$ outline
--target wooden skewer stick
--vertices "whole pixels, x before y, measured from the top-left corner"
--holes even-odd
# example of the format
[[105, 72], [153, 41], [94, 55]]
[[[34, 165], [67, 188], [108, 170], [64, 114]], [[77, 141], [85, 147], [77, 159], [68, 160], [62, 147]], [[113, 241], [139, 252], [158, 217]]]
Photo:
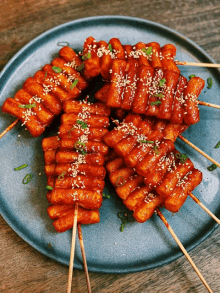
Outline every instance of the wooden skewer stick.
[[207, 207], [203, 205], [199, 199], [193, 194], [190, 192], [188, 194], [198, 205], [212, 217], [220, 226], [220, 221]]
[[69, 271], [68, 280], [67, 289], [67, 293], [71, 293], [72, 278], [73, 274], [74, 255], [75, 251], [76, 233], [77, 224], [78, 210], [78, 204], [76, 204], [75, 207], [74, 219], [73, 223], [72, 238], [71, 249], [70, 258]]
[[179, 134], [178, 137], [186, 143], [197, 151], [209, 160], [214, 164], [217, 165], [220, 169], [220, 164], [204, 152], [200, 149], [197, 147], [192, 143], [184, 137], [183, 136]]
[[220, 109], [220, 105], [217, 105], [205, 102], [201, 101], [198, 101], [199, 106], [200, 105], [207, 106], [215, 108]]
[[0, 134], [0, 138], [1, 138], [14, 127], [18, 124], [19, 120], [20, 119], [17, 119], [8, 127]]
[[191, 62], [179, 61], [175, 61], [175, 64], [178, 65], [194, 66], [201, 67], [207, 67], [220, 68], [220, 64], [204, 63]]
[[213, 292], [209, 286], [200, 272], [196, 266], [188, 253], [176, 235], [173, 230], [170, 226], [166, 219], [163, 215], [159, 209], [156, 209], [156, 212], [157, 214], [163, 222], [173, 237], [176, 242], [179, 246], [182, 251], [193, 268], [205, 286], [210, 293], [214, 293]]
[[83, 260], [85, 275], [86, 275], [86, 279], [88, 291], [88, 293], [92, 293], [90, 281], [89, 277], [87, 264], [85, 252], [83, 238], [81, 226], [81, 224], [77, 224], [78, 232], [78, 236], [80, 244], [81, 252]]

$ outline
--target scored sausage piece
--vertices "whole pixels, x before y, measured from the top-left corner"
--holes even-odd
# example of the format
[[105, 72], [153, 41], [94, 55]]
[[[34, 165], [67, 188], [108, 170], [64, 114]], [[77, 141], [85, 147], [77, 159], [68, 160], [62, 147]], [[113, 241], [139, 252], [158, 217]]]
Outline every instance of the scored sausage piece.
[[179, 210], [184, 203], [186, 199], [189, 192], [191, 192], [201, 183], [202, 179], [202, 174], [198, 169], [194, 169], [194, 170], [189, 172], [185, 177], [178, 185], [170, 196], [165, 199], [164, 205], [166, 209], [174, 213], [179, 211]]
[[7, 98], [4, 103], [1, 109], [3, 113], [7, 113], [17, 117], [28, 130], [33, 137], [37, 137], [41, 135], [44, 132], [45, 128], [44, 126], [34, 114], [35, 113], [30, 110], [32, 109], [24, 109], [19, 107], [19, 105], [23, 105], [21, 103], [12, 98]]
[[205, 85], [205, 81], [202, 79], [198, 77], [192, 77], [188, 82], [187, 87], [184, 92], [184, 97], [185, 101], [184, 106], [184, 121], [187, 125], [191, 125], [196, 123], [200, 120], [199, 116], [199, 112], [198, 103], [197, 99]]
[[[77, 223], [82, 224], [92, 224], [99, 223], [100, 221], [99, 211], [97, 210], [87, 210], [80, 207], [78, 207], [78, 210]], [[53, 222], [53, 226], [54, 226], [57, 232], [64, 232], [72, 228], [73, 227], [74, 215], [75, 211], [73, 210], [75, 209], [71, 210], [64, 216], [59, 218]]]
[[170, 196], [173, 192], [175, 188], [178, 183], [186, 174], [194, 169], [194, 166], [191, 160], [188, 158], [185, 163], [181, 163], [180, 160], [176, 165], [170, 172], [167, 172], [163, 179], [161, 184], [156, 188], [156, 192], [160, 195], [164, 197], [166, 197]]
[[81, 206], [87, 209], [98, 209], [101, 207], [102, 201], [102, 196], [99, 192], [85, 189], [80, 189], [76, 188], [76, 189], [55, 188], [54, 188], [53, 190], [47, 193], [47, 198], [48, 202], [52, 204], [69, 205], [74, 205], [77, 203]]
[[172, 141], [170, 140], [163, 140], [159, 143], [159, 147], [156, 146], [156, 148], [150, 151], [149, 152], [144, 158], [141, 162], [136, 165], [136, 172], [140, 175], [145, 177], [159, 161], [163, 156], [169, 153], [174, 150], [175, 147]]

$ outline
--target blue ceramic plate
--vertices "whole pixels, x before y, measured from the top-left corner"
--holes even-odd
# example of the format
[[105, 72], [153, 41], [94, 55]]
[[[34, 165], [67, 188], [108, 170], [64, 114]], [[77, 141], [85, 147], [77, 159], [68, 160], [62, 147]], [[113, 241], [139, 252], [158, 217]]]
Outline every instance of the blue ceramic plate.
[[[43, 172], [44, 167], [43, 154], [41, 147], [42, 136], [38, 138], [32, 138], [28, 132], [18, 125], [0, 140], [0, 148], [1, 165], [0, 172], [0, 204], [1, 214], [11, 227], [26, 241], [32, 246], [44, 254], [64, 264], [69, 265], [71, 237], [71, 230], [61, 234], [56, 233], [46, 212], [48, 204], [46, 198], [46, 177]], [[140, 41], [147, 43], [153, 41], [159, 42], [162, 46], [167, 43], [174, 43], [177, 48], [177, 60], [204, 62], [210, 62], [214, 61], [199, 47], [187, 38], [172, 30], [159, 24], [135, 18], [116, 16], [107, 16], [81, 19], [67, 23], [54, 28], [37, 37], [16, 54], [3, 70], [0, 79], [0, 105], [8, 97], [14, 95], [26, 79], [55, 57], [59, 51], [58, 42], [68, 42], [72, 48], [78, 50], [82, 49], [84, 41], [88, 36], [92, 36], [99, 40], [109, 41], [113, 36], [119, 38], [123, 44], [135, 44]], [[119, 231], [120, 221], [116, 213], [127, 210], [117, 198], [111, 185], [107, 182], [105, 193], [110, 194], [111, 200], [105, 199], [100, 210], [101, 222], [95, 225], [83, 226], [83, 234], [89, 270], [98, 272], [115, 273], [124, 273], [140, 271], [157, 267], [172, 261], [182, 255], [177, 245], [159, 218], [154, 215], [147, 223], [140, 224], [132, 220], [126, 226], [123, 233]], [[163, 213], [181, 241], [188, 250], [192, 249], [210, 235], [216, 226], [215, 222], [189, 197], [180, 212], [174, 215], [163, 209]], [[177, 140], [176, 145], [178, 150], [188, 154], [194, 163], [203, 173], [204, 181], [195, 189], [194, 194], [214, 213], [220, 218], [219, 169], [212, 172], [207, 171], [210, 162], [182, 142]], [[184, 135], [195, 144], [218, 161], [220, 161], [220, 149], [213, 148], [220, 139], [219, 124], [219, 110], [201, 106], [201, 121], [189, 129]], [[182, 74], [187, 77], [191, 74], [196, 74], [206, 80], [211, 77], [213, 81], [212, 89], [205, 88], [199, 98], [203, 101], [209, 101], [220, 105], [220, 72], [214, 69], [181, 67]], [[15, 119], [8, 115], [0, 113], [0, 133]], [[76, 268], [82, 269], [82, 262], [79, 244], [77, 240], [75, 263]], [[34, 178], [26, 185], [22, 184], [22, 180], [27, 173], [34, 173]], [[53, 135], [56, 130], [56, 126], [51, 126], [43, 136]], [[22, 165], [27, 162], [28, 167], [20, 171], [14, 171], [15, 167]]]

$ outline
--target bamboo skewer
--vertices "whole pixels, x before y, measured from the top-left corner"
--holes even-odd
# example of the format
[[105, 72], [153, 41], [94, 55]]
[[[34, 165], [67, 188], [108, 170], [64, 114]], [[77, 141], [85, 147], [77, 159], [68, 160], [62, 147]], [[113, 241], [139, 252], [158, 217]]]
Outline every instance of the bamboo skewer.
[[182, 251], [193, 268], [205, 286], [210, 293], [214, 293], [213, 292], [200, 272], [196, 266], [188, 253], [176, 235], [173, 230], [170, 226], [166, 219], [163, 215], [159, 209], [156, 209], [156, 212], [157, 214], [163, 222], [173, 237], [176, 242], [179, 246]]
[[220, 168], [220, 164], [216, 161], [213, 159], [208, 155], [200, 149], [197, 147], [192, 143], [184, 137], [183, 136], [179, 134], [178, 137], [186, 143], [197, 151], [202, 155], [205, 157], [218, 167]]
[[18, 124], [19, 120], [20, 119], [16, 119], [13, 123], [6, 128], [0, 135], [0, 139], [1, 138], [14, 127]]
[[215, 108], [220, 109], [220, 105], [217, 105], [205, 102], [201, 101], [198, 101], [198, 104], [201, 105]]
[[76, 204], [75, 207], [74, 219], [73, 223], [72, 238], [71, 249], [70, 258], [69, 271], [68, 280], [67, 289], [67, 293], [71, 293], [72, 278], [73, 274], [74, 255], [75, 251], [76, 233], [77, 224], [78, 210], [78, 204]]
[[201, 203], [201, 201], [194, 195], [190, 192], [187, 194], [200, 206], [203, 210], [207, 212], [207, 214], [209, 214], [220, 226], [220, 221], [207, 207]]
[[175, 64], [178, 65], [192, 66], [203, 67], [209, 67], [216, 68], [220, 68], [220, 64], [204, 63], [191, 62], [181, 61], [175, 61]]
[[81, 252], [83, 260], [85, 275], [86, 275], [86, 279], [88, 291], [88, 293], [92, 293], [90, 281], [89, 277], [87, 264], [85, 252], [84, 246], [82, 233], [81, 224], [77, 224], [78, 232], [78, 236], [80, 244]]

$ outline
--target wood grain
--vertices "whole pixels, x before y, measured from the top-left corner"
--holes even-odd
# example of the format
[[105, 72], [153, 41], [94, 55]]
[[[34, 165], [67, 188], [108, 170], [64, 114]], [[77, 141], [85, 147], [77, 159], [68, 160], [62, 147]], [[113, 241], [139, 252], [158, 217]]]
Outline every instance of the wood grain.
[[[180, 0], [176, 1], [166, 0], [137, 1], [98, 0], [94, 1], [76, 0], [41, 0], [37, 1], [31, 0], [1, 0], [0, 5], [0, 46], [1, 50], [0, 59], [0, 71], [4, 67], [13, 55], [26, 44], [41, 33], [53, 27], [68, 21], [84, 17], [99, 15], [127, 15], [157, 22], [176, 30], [191, 39], [199, 45], [219, 63], [220, 59], [220, 4], [219, 0], [212, 0], [186, 1]], [[66, 292], [68, 268], [44, 256], [26, 243], [6, 224], [4, 220], [0, 217], [1, 238], [0, 243], [0, 293], [15, 293]], [[200, 280], [185, 258], [181, 258], [160, 268], [133, 274], [106, 274], [90, 273], [92, 292], [112, 293], [126, 292], [140, 293], [144, 292], [161, 293], [203, 293], [207, 292]], [[209, 238], [189, 253], [214, 292], [220, 292], [220, 229], [218, 228]], [[86, 282], [84, 272], [75, 269], [74, 274], [72, 291], [78, 293], [87, 292]]]

